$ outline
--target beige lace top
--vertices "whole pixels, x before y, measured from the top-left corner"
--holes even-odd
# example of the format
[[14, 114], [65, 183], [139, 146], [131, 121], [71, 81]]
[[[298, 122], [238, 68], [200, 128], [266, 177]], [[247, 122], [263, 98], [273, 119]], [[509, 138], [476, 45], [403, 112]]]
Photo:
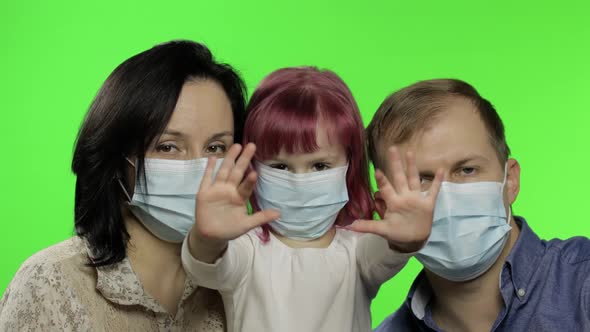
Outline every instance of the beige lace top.
[[87, 258], [87, 249], [83, 240], [74, 237], [37, 253], [25, 261], [6, 290], [0, 302], [0, 331], [182, 331], [217, 332], [225, 330], [224, 323], [223, 304], [218, 293], [209, 289], [198, 287], [188, 278], [176, 316], [174, 318], [144, 290], [128, 259], [107, 267], [95, 268], [86, 266]]

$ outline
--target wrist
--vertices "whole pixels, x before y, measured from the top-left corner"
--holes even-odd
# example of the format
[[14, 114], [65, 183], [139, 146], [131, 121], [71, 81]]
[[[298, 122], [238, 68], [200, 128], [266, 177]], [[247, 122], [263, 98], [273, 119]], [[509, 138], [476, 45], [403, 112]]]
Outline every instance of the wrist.
[[397, 243], [390, 241], [388, 241], [389, 248], [392, 250], [402, 253], [412, 253], [417, 252], [423, 248], [426, 242], [426, 241], [415, 242], [401, 243]]
[[193, 229], [189, 232], [188, 239], [188, 248], [191, 255], [196, 259], [203, 262], [208, 263], [212, 263], [216, 261], [220, 257], [221, 257], [226, 250], [228, 245], [228, 241], [224, 240], [215, 239], [209, 238], [203, 236]]

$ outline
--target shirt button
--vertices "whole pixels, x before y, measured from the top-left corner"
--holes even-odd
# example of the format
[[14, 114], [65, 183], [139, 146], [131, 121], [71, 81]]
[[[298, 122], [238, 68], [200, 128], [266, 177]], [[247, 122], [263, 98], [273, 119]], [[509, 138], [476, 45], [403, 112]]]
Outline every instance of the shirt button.
[[517, 295], [520, 297], [524, 297], [526, 293], [525, 289], [523, 288], [519, 288], [517, 291]]

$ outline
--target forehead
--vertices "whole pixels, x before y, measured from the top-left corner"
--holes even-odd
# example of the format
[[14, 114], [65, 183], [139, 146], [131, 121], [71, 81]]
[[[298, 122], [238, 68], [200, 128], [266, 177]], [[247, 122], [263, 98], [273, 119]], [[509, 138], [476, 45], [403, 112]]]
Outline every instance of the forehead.
[[331, 158], [346, 158], [346, 151], [343, 145], [338, 140], [334, 132], [333, 128], [329, 126], [325, 120], [320, 119], [317, 121], [315, 148], [311, 151], [303, 151], [289, 154], [284, 147], [280, 151], [277, 156], [277, 158], [286, 159], [291, 159], [295, 158], [302, 159]]
[[173, 113], [167, 127], [168, 130], [178, 131], [186, 135], [194, 137], [206, 137], [213, 133], [225, 131], [233, 132], [233, 120], [231, 104], [224, 90], [217, 82], [210, 80], [199, 80], [197, 81], [188, 81], [183, 86], [178, 99]]
[[417, 134], [406, 143], [402, 145], [402, 149], [414, 151], [416, 157], [416, 161], [419, 167], [448, 167], [461, 160], [478, 154], [489, 160], [497, 160], [497, 154], [491, 143], [488, 131], [476, 108], [469, 100], [462, 98], [454, 98], [428, 125], [424, 130]]

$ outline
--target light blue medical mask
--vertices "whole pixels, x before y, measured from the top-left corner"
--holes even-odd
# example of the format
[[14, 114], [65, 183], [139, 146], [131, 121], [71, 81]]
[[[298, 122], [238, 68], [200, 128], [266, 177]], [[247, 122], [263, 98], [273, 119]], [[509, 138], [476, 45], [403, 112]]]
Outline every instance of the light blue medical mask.
[[498, 258], [507, 240], [510, 229], [510, 211], [507, 217], [503, 199], [503, 191], [506, 180], [506, 168], [503, 183], [495, 182], [458, 183], [443, 182], [439, 192], [435, 206], [433, 224], [431, 234], [427, 244], [416, 256], [426, 269], [448, 280], [459, 282], [475, 279], [489, 269]]
[[307, 241], [319, 238], [327, 232], [333, 225], [340, 211], [348, 201], [348, 193], [346, 183], [347, 166], [321, 171], [301, 174], [297, 174], [273, 168], [257, 162], [256, 167], [258, 174], [258, 178], [256, 186], [256, 200], [260, 209], [274, 209], [279, 210], [281, 214], [280, 218], [270, 223], [273, 230], [286, 237], [293, 239]]
[[[145, 158], [145, 180], [136, 173], [136, 179], [133, 197], [130, 197], [122, 183], [119, 181], [129, 201], [129, 207], [131, 211], [149, 231], [157, 237], [168, 242], [181, 243], [195, 222], [196, 195], [204, 175], [207, 163], [207, 158], [188, 160], [174, 160]], [[222, 159], [217, 159], [214, 175], [221, 165]]]

